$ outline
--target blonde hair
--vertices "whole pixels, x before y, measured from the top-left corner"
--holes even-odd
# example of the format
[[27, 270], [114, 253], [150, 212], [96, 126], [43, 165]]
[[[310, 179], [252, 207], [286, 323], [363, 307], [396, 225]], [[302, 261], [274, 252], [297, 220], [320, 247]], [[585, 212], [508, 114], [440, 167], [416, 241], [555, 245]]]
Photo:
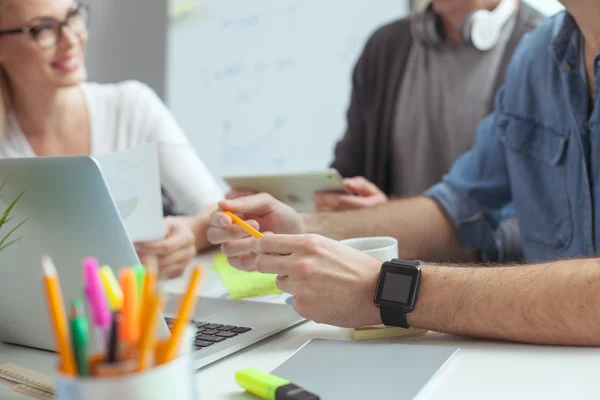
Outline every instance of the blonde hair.
[[[6, 118], [10, 105], [10, 99], [11, 99], [9, 78], [4, 68], [0, 65], [0, 141], [4, 138]], [[0, 0], [0, 14], [6, 6], [9, 0]]]

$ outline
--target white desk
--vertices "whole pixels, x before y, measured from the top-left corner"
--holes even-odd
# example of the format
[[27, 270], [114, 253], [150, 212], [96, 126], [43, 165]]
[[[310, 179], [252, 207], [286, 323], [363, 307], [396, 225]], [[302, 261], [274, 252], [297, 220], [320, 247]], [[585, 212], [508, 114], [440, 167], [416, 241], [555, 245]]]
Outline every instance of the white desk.
[[[462, 348], [447, 370], [431, 382], [419, 398], [468, 400], [495, 399], [591, 399], [600, 399], [600, 349], [532, 346], [495, 342], [479, 341], [438, 334], [430, 334], [398, 341], [423, 344], [445, 344]], [[307, 322], [246, 349], [200, 370], [197, 375], [199, 395], [202, 400], [239, 399], [253, 399], [253, 397], [243, 394], [233, 380], [234, 373], [241, 368], [251, 367], [268, 372], [275, 368], [310, 338], [349, 340], [348, 330]], [[11, 362], [46, 373], [50, 375], [56, 358], [49, 353], [12, 346], [0, 345], [0, 363]], [[0, 385], [0, 399], [24, 399], [25, 397], [12, 393], [5, 385]], [[178, 279], [168, 283], [167, 290], [174, 292], [180, 291], [185, 280]], [[216, 274], [209, 270], [204, 286], [206, 288], [218, 283]], [[200, 257], [200, 262], [207, 266], [211, 263], [204, 257]]]

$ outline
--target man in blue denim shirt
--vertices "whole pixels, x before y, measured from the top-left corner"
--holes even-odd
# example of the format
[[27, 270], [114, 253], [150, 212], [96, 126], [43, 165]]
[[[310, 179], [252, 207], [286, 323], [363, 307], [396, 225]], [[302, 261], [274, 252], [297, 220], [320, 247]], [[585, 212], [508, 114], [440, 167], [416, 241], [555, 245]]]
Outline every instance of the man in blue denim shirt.
[[[595, 256], [600, 244], [600, 159], [596, 153], [600, 148], [600, 107], [594, 100], [597, 89], [595, 77], [600, 78], [600, 2], [588, 0], [562, 0], [568, 11], [549, 20], [524, 38], [515, 54], [504, 85], [497, 96], [495, 111], [479, 126], [475, 146], [457, 161], [443, 182], [430, 189], [424, 196], [396, 201], [362, 211], [298, 215], [293, 210], [265, 194], [238, 198], [221, 202], [220, 207], [241, 215], [258, 229], [277, 233], [256, 241], [234, 225], [229, 216], [218, 211], [213, 214], [208, 236], [211, 243], [220, 244], [235, 267], [279, 275], [277, 282], [281, 289], [294, 295], [294, 306], [301, 315], [319, 322], [350, 327], [379, 324], [386, 319], [372, 301], [380, 271], [380, 262], [360, 252], [318, 235], [296, 235], [308, 232], [319, 233], [334, 238], [386, 235], [398, 238], [400, 258], [411, 260], [451, 260], [459, 265], [422, 263], [416, 304], [413, 311], [398, 308], [392, 315], [402, 315], [410, 326], [450, 333], [549, 344], [600, 345], [600, 266]], [[478, 241], [462, 229], [485, 213], [497, 211], [512, 200], [519, 218], [525, 256], [528, 261], [548, 261], [542, 264], [502, 268], [465, 268], [473, 254], [463, 248]], [[399, 284], [390, 293], [405, 293], [406, 287]]]

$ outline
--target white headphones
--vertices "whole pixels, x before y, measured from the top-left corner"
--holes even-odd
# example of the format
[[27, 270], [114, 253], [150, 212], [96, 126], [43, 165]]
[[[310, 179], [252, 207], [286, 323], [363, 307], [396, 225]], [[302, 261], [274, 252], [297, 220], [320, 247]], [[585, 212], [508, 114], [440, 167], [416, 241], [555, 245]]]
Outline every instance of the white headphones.
[[[515, 0], [502, 0], [493, 11], [483, 10], [476, 10], [466, 17], [461, 27], [461, 35], [465, 43], [469, 43], [481, 51], [487, 51], [493, 48], [499, 41], [504, 26], [515, 12], [516, 8]], [[413, 34], [426, 45], [433, 46], [440, 45], [444, 40], [440, 34], [441, 26], [439, 18], [432, 11], [431, 5], [424, 11], [414, 16], [411, 22], [413, 29]]]

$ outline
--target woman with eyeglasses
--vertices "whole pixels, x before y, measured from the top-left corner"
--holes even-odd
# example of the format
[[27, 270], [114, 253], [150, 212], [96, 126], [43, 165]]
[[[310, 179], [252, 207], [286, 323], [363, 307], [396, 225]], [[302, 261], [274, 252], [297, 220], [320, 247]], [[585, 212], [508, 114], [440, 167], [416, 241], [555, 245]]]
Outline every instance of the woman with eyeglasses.
[[113, 85], [103, 85], [85, 82], [87, 74], [84, 57], [90, 19], [88, 7], [72, 0], [0, 0], [0, 157], [19, 157], [77, 155], [99, 155], [122, 150], [146, 143], [157, 143], [162, 186], [171, 197], [177, 200], [193, 217], [167, 217], [165, 221], [166, 239], [148, 243], [135, 243], [140, 259], [151, 253], [157, 254], [161, 275], [170, 277], [180, 275], [198, 251], [209, 246], [206, 236], [212, 205], [222, 198], [223, 194], [205, 166], [193, 150], [171, 113], [151, 89], [141, 83], [131, 81]]

